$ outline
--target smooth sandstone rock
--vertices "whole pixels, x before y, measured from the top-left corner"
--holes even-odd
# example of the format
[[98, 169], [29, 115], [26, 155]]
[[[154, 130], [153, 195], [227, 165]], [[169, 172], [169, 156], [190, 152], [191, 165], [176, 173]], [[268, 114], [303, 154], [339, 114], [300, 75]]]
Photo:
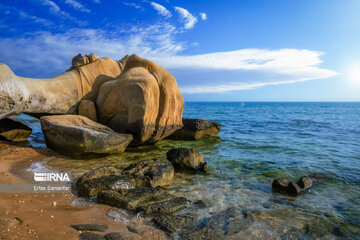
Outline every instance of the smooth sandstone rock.
[[221, 124], [211, 121], [206, 120], [196, 119], [183, 118], [182, 120], [184, 126], [180, 129], [176, 131], [168, 137], [169, 139], [180, 140], [196, 140], [201, 138], [213, 136], [217, 136], [220, 131], [221, 127]]
[[78, 108], [78, 115], [81, 115], [86, 117], [95, 122], [97, 122], [97, 115], [96, 111], [95, 104], [93, 101], [89, 100], [82, 100], [79, 105]]
[[82, 99], [91, 99], [95, 102], [97, 93], [91, 93], [98, 90], [99, 86], [98, 82], [103, 83], [117, 77], [121, 72], [121, 68], [119, 62], [106, 57], [97, 59], [97, 55], [90, 55], [85, 57], [80, 56], [76, 56], [73, 60], [74, 67], [67, 71], [52, 78], [46, 79], [25, 78], [16, 76], [6, 64], [0, 63], [0, 119], [10, 115], [18, 114], [23, 112], [31, 114], [35, 113], [56, 114], [75, 113], [78, 101]]
[[119, 132], [131, 133], [134, 137], [132, 145], [136, 145], [154, 143], [168, 136], [176, 130], [182, 127], [182, 114], [184, 102], [175, 79], [170, 73], [163, 68], [148, 60], [133, 55], [126, 58], [126, 63], [121, 75], [115, 80], [104, 83], [101, 87], [97, 98], [96, 105], [100, 122]]
[[102, 154], [119, 153], [123, 152], [132, 140], [132, 136], [128, 134], [119, 134], [107, 127], [92, 121], [86, 117], [75, 115], [57, 115], [55, 116], [46, 116], [40, 118], [42, 130], [48, 147], [56, 151], [65, 155], [75, 156], [83, 156], [97, 154]]
[[193, 149], [183, 148], [178, 148], [170, 150], [166, 153], [167, 159], [172, 163], [176, 170], [177, 169], [187, 169], [206, 172], [208, 171], [207, 163], [205, 162], [204, 161], [202, 156], [200, 153]]
[[11, 142], [26, 141], [29, 135], [31, 134], [32, 130], [27, 126], [19, 122], [9, 119], [5, 118], [0, 120], [0, 140], [10, 141]]

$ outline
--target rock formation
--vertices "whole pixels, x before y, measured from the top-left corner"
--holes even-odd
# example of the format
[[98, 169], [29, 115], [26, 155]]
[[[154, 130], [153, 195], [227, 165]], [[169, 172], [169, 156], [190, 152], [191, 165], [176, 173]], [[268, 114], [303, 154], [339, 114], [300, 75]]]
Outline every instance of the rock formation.
[[102, 58], [98, 58], [94, 53], [84, 57], [77, 55], [73, 60], [73, 66], [67, 71], [52, 78], [46, 79], [25, 78], [16, 76], [6, 64], [0, 63], [0, 119], [10, 115], [18, 114], [23, 112], [28, 113], [63, 114], [76, 112], [76, 105], [80, 99], [90, 99], [94, 101], [97, 99], [93, 99], [97, 94], [92, 92], [97, 90], [101, 84], [112, 79], [120, 74], [123, 66], [118, 62], [106, 57]]
[[0, 120], [0, 140], [11, 141], [11, 142], [26, 141], [29, 135], [31, 134], [32, 130], [27, 126], [19, 122], [14, 121], [10, 119], [5, 118]]
[[180, 140], [195, 140], [206, 137], [215, 136], [219, 133], [221, 128], [221, 124], [217, 123], [217, 122], [199, 119], [195, 119], [183, 118], [182, 120], [184, 126], [180, 129], [176, 131], [168, 137], [169, 139]]
[[119, 134], [107, 127], [92, 121], [85, 117], [76, 115], [57, 115], [55, 116], [46, 116], [40, 118], [42, 130], [43, 131], [47, 146], [55, 151], [63, 154], [78, 157], [89, 155], [100, 154], [119, 153], [123, 152], [132, 140], [132, 136], [129, 134]]
[[183, 99], [175, 79], [172, 75], [163, 68], [148, 60], [133, 55], [127, 58], [125, 67], [121, 75], [115, 80], [103, 84], [100, 89], [96, 104], [98, 113], [99, 121], [103, 123], [116, 131], [131, 133], [134, 137], [133, 145], [156, 142], [168, 136], [176, 130], [182, 127], [182, 113], [184, 105]]

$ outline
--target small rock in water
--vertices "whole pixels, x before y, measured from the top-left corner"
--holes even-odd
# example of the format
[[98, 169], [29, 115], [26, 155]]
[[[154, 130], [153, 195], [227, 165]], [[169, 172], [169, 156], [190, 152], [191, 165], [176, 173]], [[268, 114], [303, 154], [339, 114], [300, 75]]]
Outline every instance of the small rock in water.
[[79, 224], [77, 225], [72, 225], [70, 226], [76, 230], [81, 231], [94, 231], [103, 232], [109, 227], [105, 225], [91, 224]]
[[166, 153], [167, 159], [172, 163], [176, 170], [177, 169], [187, 169], [205, 172], [209, 171], [208, 170], [207, 164], [208, 163], [204, 162], [202, 155], [200, 153], [193, 149], [185, 148], [177, 148], [171, 150]]
[[277, 192], [281, 192], [286, 193], [290, 195], [297, 195], [303, 191], [307, 190], [311, 188], [313, 184], [313, 180], [306, 176], [302, 176], [296, 183], [292, 182], [288, 182], [286, 179], [282, 178], [275, 179], [272, 184], [272, 189]]
[[127, 229], [131, 232], [136, 234], [140, 234], [140, 233], [136, 227], [134, 226], [127, 226]]

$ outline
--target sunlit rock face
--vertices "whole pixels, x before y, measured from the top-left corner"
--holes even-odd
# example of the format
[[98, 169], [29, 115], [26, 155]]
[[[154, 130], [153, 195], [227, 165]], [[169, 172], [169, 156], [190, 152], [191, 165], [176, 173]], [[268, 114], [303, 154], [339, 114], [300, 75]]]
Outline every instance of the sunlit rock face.
[[97, 94], [96, 92], [101, 84], [120, 75], [122, 67], [120, 62], [107, 58], [98, 58], [94, 53], [83, 57], [78, 55], [73, 60], [73, 66], [67, 71], [54, 77], [47, 79], [25, 78], [16, 76], [10, 68], [5, 64], [0, 63], [0, 119], [10, 115], [22, 113], [57, 114], [74, 113], [76, 105], [80, 99], [88, 99], [95, 98]]
[[181, 94], [175, 79], [168, 71], [152, 62], [134, 55], [127, 58], [125, 66], [121, 75], [115, 80], [103, 84], [100, 88], [96, 103], [99, 123], [100, 122], [119, 132], [131, 133], [134, 137], [133, 145], [148, 144], [156, 142], [168, 136], [175, 131], [182, 127], [182, 115], [184, 104], [183, 98]]

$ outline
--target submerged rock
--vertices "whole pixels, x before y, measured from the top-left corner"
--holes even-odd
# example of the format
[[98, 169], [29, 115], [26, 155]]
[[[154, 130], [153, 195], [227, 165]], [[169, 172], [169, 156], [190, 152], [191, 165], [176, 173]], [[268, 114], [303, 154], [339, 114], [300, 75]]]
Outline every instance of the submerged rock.
[[31, 134], [32, 130], [27, 126], [19, 122], [6, 118], [0, 120], [0, 140], [11, 141], [11, 142], [26, 141], [29, 135]]
[[176, 131], [168, 137], [169, 139], [180, 140], [196, 140], [201, 138], [213, 136], [217, 136], [220, 131], [222, 125], [218, 123], [213, 121], [203, 120], [199, 119], [195, 119], [183, 118], [182, 120], [184, 126], [180, 129]]
[[109, 233], [104, 236], [105, 239], [108, 240], [124, 240], [124, 239], [120, 233], [116, 232], [111, 232], [113, 233]]
[[187, 169], [206, 172], [208, 171], [207, 163], [205, 162], [204, 161], [202, 156], [200, 153], [193, 149], [183, 148], [178, 148], [170, 150], [166, 153], [167, 159], [172, 163], [176, 170], [177, 169]]
[[142, 203], [151, 201], [158, 200], [166, 196], [166, 194], [159, 188], [140, 187], [134, 189], [114, 191], [115, 190], [107, 190], [99, 192], [97, 199], [98, 203], [106, 204], [114, 207], [121, 208], [128, 210], [135, 210], [138, 205]]
[[216, 213], [212, 214], [212, 216], [204, 219], [199, 218], [196, 213], [186, 213], [176, 214], [156, 215], [152, 220], [156, 226], [168, 233], [172, 238], [189, 239], [202, 239], [207, 240], [214, 239], [223, 239], [239, 232], [249, 227], [255, 220], [255, 216], [256, 212], [245, 211], [237, 208], [229, 208], [229, 209]]
[[84, 116], [95, 122], [97, 122], [97, 115], [96, 111], [95, 104], [93, 101], [89, 100], [81, 100], [78, 107], [78, 115]]
[[40, 118], [42, 130], [43, 131], [47, 146], [57, 152], [67, 155], [78, 157], [95, 154], [102, 154], [119, 153], [123, 152], [132, 140], [132, 136], [128, 134], [120, 134], [103, 125], [96, 123], [85, 117], [76, 115], [57, 115], [55, 116], [46, 116]]
[[167, 70], [148, 60], [139, 57], [134, 55], [125, 58], [126, 63], [120, 76], [114, 80], [104, 83], [101, 87], [97, 98], [96, 105], [98, 112], [99, 121], [118, 132], [127, 133], [131, 133], [134, 137], [133, 145], [137, 145], [154, 143], [168, 136], [178, 129], [182, 128], [182, 113], [184, 105], [183, 99], [175, 79]]
[[76, 225], [71, 225], [71, 227], [78, 231], [94, 231], [103, 232], [107, 230], [108, 228], [109, 227], [105, 225], [91, 224], [78, 224]]
[[281, 192], [286, 193], [290, 195], [297, 195], [301, 193], [303, 191], [307, 190], [311, 188], [313, 184], [313, 180], [306, 176], [302, 176], [296, 183], [292, 182], [288, 182], [286, 179], [282, 178], [275, 179], [272, 184], [272, 189], [277, 192]]

